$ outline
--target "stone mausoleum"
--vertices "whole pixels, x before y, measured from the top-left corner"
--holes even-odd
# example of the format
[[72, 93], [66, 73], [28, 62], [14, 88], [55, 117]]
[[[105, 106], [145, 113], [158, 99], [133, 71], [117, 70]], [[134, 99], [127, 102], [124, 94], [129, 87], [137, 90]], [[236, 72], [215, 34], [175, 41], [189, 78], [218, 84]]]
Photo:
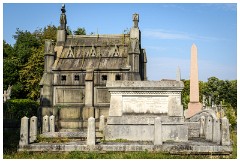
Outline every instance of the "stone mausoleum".
[[[178, 72], [176, 80], [148, 81], [146, 75], [146, 64], [147, 62], [145, 50], [141, 48], [141, 33], [138, 26], [139, 18], [139, 14], [133, 14], [133, 26], [128, 34], [110, 35], [67, 35], [66, 26], [67, 22], [65, 12], [64, 4], [61, 9], [62, 13], [60, 17], [60, 26], [57, 32], [57, 40], [56, 44], [48, 39], [45, 44], [45, 68], [41, 83], [41, 101], [42, 113], [39, 117], [34, 116], [30, 118], [30, 123], [28, 117], [21, 118], [21, 125], [19, 146], [19, 151], [147, 151], [160, 151], [173, 153], [214, 154], [232, 154], [232, 149], [229, 130], [229, 122], [227, 118], [223, 116], [218, 117], [212, 109], [204, 109], [199, 100], [197, 49], [196, 45], [192, 44], [191, 53], [190, 102], [187, 110], [183, 111], [183, 106], [181, 102], [181, 95], [184, 85], [180, 78], [180, 72]], [[36, 142], [38, 134], [43, 138], [66, 138], [70, 141], [63, 143], [54, 143]], [[41, 123], [40, 128], [37, 123], [40, 117]]]
[[97, 119], [103, 114], [106, 118], [108, 115], [110, 104], [110, 94], [106, 86], [107, 81], [142, 81], [147, 79], [146, 74], [146, 65], [147, 61], [146, 52], [141, 46], [141, 32], [138, 26], [139, 18], [139, 14], [133, 14], [133, 26], [128, 34], [96, 35], [67, 35], [67, 31], [66, 28], [67, 22], [65, 6], [62, 6], [60, 20], [60, 26], [57, 32], [57, 42], [55, 43], [50, 40], [46, 40], [45, 45], [45, 64], [44, 73], [40, 83], [41, 87], [41, 96], [42, 116], [48, 115], [52, 115], [56, 116], [56, 126], [59, 131], [77, 131], [86, 127], [86, 121], [91, 116]]

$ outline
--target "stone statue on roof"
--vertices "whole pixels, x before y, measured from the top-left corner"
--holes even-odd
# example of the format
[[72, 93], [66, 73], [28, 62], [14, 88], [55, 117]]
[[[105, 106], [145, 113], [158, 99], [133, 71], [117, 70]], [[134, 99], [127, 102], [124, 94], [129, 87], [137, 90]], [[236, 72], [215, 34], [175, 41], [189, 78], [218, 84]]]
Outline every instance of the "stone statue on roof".
[[61, 12], [62, 11], [60, 18], [60, 29], [62, 30], [66, 30], [67, 19], [66, 18], [65, 12], [66, 12], [65, 8], [65, 4], [62, 4]]

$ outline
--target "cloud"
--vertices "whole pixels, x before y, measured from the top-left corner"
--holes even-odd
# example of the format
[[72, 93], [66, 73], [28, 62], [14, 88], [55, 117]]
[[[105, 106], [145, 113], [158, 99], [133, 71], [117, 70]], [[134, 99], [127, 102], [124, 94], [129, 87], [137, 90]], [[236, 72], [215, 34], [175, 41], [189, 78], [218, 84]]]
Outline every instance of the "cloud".
[[203, 40], [208, 41], [215, 40], [219, 40], [219, 38], [210, 37], [197, 35], [181, 32], [176, 31], [172, 31], [161, 29], [144, 29], [142, 33], [143, 35], [143, 36], [151, 38], [162, 39], [167, 40], [165, 39], [174, 40]]

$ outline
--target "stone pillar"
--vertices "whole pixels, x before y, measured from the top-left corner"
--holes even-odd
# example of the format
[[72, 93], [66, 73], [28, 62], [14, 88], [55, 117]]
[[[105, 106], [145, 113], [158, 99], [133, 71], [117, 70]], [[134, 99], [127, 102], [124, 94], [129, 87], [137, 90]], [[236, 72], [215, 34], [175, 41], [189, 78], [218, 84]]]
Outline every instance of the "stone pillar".
[[51, 115], [49, 118], [49, 119], [50, 125], [49, 123], [50, 127], [50, 132], [55, 132], [55, 116]]
[[168, 116], [178, 116], [182, 117], [183, 115], [183, 105], [180, 105], [178, 101], [177, 102], [177, 98], [173, 96], [169, 96], [168, 107]]
[[198, 74], [198, 67], [197, 52], [197, 48], [195, 44], [193, 44], [191, 48], [191, 60], [190, 77], [190, 101], [188, 105], [188, 107], [187, 118], [188, 118], [194, 115], [202, 110], [202, 105], [199, 101], [199, 91]]
[[200, 121], [200, 137], [204, 137], [205, 129], [205, 116], [201, 116]]
[[105, 120], [103, 115], [101, 115], [100, 118], [99, 127], [99, 131], [103, 131], [104, 129], [105, 124]]
[[176, 73], [176, 81], [181, 81], [181, 74], [179, 66], [178, 67]]
[[212, 131], [213, 131], [212, 122], [212, 118], [213, 117], [209, 116], [206, 118], [206, 129], [205, 136], [206, 140], [211, 141], [212, 141], [213, 136]]
[[161, 117], [157, 117], [156, 119], [155, 117], [154, 124], [154, 145], [162, 145], [162, 124]]
[[29, 128], [28, 126], [29, 118], [27, 118], [26, 116], [22, 118], [21, 121], [20, 136], [19, 146], [21, 147], [25, 146], [29, 144], [29, 139], [28, 128]]
[[87, 139], [87, 145], [95, 145], [96, 132], [95, 131], [95, 118], [91, 117], [88, 119], [88, 124]]
[[226, 117], [222, 117], [224, 118], [221, 118], [221, 145], [229, 145], [231, 144], [230, 141], [229, 125], [229, 122], [227, 118]]
[[46, 114], [43, 118], [42, 125], [42, 133], [50, 132], [49, 131], [49, 118]]
[[37, 138], [37, 118], [38, 117], [34, 116], [30, 118], [30, 130], [29, 137], [30, 135], [29, 141], [30, 143], [34, 142]]
[[220, 122], [219, 119], [213, 119], [213, 142], [217, 142], [215, 143], [220, 144], [221, 138], [220, 126]]
[[93, 108], [94, 100], [94, 73], [92, 69], [87, 69], [86, 73], [85, 82], [85, 108], [87, 109], [88, 113], [88, 117], [94, 117], [95, 113], [94, 115], [94, 106]]

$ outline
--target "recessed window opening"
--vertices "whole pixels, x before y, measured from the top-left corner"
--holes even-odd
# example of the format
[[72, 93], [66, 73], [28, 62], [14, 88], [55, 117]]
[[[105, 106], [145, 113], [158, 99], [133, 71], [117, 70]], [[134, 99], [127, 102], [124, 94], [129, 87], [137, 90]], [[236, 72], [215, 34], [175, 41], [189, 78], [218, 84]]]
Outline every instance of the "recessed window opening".
[[61, 81], [66, 81], [66, 75], [62, 75], [61, 77]]
[[107, 80], [107, 75], [102, 75], [102, 81]]
[[75, 81], [79, 81], [80, 77], [79, 79], [79, 75], [75, 75], [74, 78]]
[[118, 74], [115, 76], [115, 80], [121, 80], [121, 75]]

